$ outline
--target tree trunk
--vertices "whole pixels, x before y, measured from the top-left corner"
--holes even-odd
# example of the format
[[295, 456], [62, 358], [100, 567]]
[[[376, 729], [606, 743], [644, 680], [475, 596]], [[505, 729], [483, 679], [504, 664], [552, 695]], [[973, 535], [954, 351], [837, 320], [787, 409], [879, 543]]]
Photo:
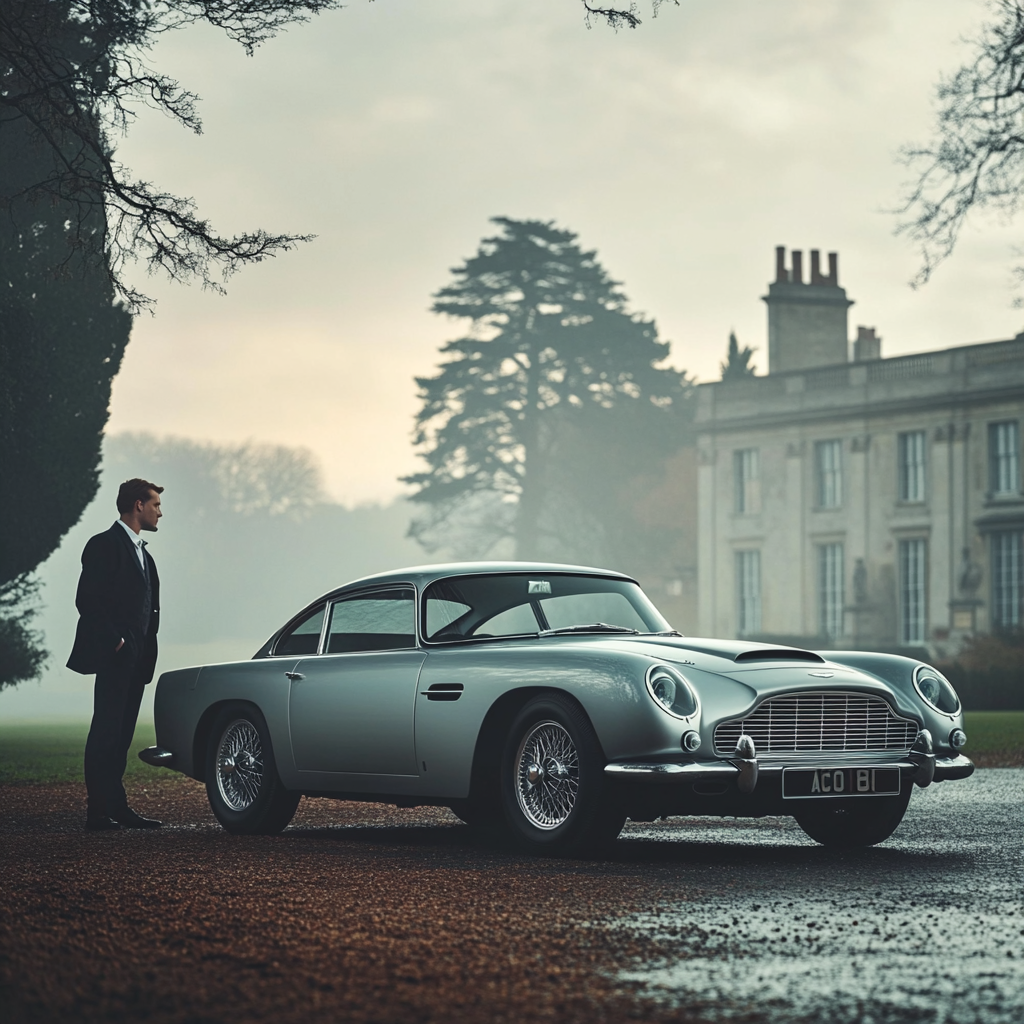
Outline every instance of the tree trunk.
[[519, 560], [535, 560], [539, 558], [539, 544], [538, 531], [543, 494], [543, 459], [540, 451], [539, 410], [538, 406], [540, 375], [538, 352], [540, 347], [533, 333], [536, 312], [532, 307], [527, 314], [524, 333], [528, 342], [526, 349], [529, 365], [527, 373], [521, 437], [524, 452], [520, 492], [515, 525], [515, 557]]

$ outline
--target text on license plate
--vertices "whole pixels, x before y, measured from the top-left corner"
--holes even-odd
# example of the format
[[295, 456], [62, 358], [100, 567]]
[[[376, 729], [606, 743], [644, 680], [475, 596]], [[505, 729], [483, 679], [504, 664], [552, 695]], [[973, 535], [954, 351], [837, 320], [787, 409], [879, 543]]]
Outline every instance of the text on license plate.
[[785, 799], [802, 798], [899, 795], [900, 790], [900, 771], [898, 767], [845, 767], [783, 769], [782, 794]]

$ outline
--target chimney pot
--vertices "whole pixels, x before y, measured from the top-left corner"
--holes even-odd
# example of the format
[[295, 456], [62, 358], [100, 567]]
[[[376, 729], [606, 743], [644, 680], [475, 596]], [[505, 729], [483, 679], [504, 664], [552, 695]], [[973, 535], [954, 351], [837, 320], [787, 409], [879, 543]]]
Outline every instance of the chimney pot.
[[786, 259], [786, 250], [784, 246], [776, 246], [776, 283], [783, 283], [788, 282], [789, 278], [788, 272], [785, 265]]
[[813, 248], [810, 252], [810, 285], [820, 285], [828, 283], [822, 277], [820, 269], [820, 251]]
[[792, 271], [791, 282], [797, 284], [803, 284], [802, 250], [792, 250]]
[[829, 271], [828, 276], [828, 284], [836, 287], [839, 285], [838, 276], [838, 254], [832, 251], [828, 256]]

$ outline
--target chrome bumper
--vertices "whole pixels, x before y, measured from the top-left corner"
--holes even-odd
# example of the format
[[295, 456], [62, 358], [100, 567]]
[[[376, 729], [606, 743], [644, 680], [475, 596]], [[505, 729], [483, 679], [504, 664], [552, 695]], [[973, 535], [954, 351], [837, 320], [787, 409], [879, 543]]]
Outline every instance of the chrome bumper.
[[962, 754], [949, 758], [936, 758], [935, 766], [934, 781], [956, 780], [967, 778], [975, 772], [975, 766], [971, 760]]
[[[758, 762], [751, 737], [740, 736], [734, 758], [728, 760], [675, 763], [647, 762], [611, 763], [604, 768], [605, 775], [618, 780], [660, 784], [735, 781], [739, 792], [750, 793], [756, 788], [759, 778], [778, 778], [786, 767], [798, 768], [803, 765]], [[924, 729], [906, 759], [885, 763], [885, 767], [897, 767], [923, 789], [932, 782], [965, 778], [974, 773], [974, 764], [966, 756], [936, 757], [933, 751], [931, 735]], [[835, 753], [822, 752], [822, 763], [835, 761]]]

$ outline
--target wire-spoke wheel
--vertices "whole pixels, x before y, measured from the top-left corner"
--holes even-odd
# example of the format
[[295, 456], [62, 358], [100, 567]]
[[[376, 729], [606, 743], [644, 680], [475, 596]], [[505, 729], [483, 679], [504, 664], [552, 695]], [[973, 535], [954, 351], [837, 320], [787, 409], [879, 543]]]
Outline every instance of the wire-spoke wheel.
[[221, 737], [216, 756], [216, 777], [220, 796], [232, 811], [244, 811], [256, 801], [262, 785], [264, 767], [262, 745], [257, 731], [248, 719], [238, 719], [230, 724]]
[[557, 828], [567, 820], [575, 805], [579, 790], [579, 756], [568, 730], [557, 722], [548, 720], [539, 723], [528, 732], [521, 743], [517, 759], [517, 796], [520, 809], [534, 827], [547, 830]]
[[528, 851], [553, 855], [592, 855], [620, 832], [625, 818], [604, 777], [605, 759], [597, 736], [584, 710], [574, 701], [559, 693], [534, 698], [521, 709], [509, 729], [502, 759], [501, 792], [506, 821], [514, 837]]
[[263, 715], [253, 706], [234, 702], [221, 709], [210, 732], [205, 774], [208, 797], [215, 816], [229, 832], [240, 834], [275, 834], [287, 827], [299, 802], [300, 793], [285, 789], [278, 776], [268, 729]]

